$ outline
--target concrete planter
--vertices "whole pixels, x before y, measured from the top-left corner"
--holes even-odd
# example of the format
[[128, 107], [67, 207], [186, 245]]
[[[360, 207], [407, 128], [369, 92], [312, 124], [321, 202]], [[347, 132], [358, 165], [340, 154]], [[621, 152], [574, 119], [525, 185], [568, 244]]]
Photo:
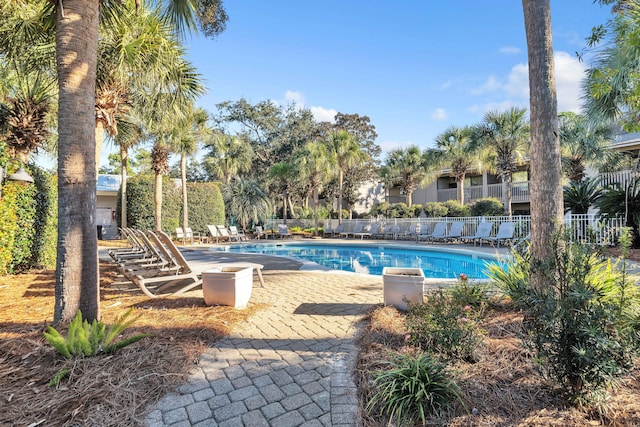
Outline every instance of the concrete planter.
[[208, 305], [223, 305], [232, 306], [237, 309], [246, 308], [252, 292], [253, 278], [253, 271], [252, 267], [231, 267], [221, 267], [205, 271], [202, 274], [203, 281], [202, 286], [205, 303]]
[[383, 284], [384, 304], [394, 306], [400, 310], [405, 311], [408, 309], [408, 302], [415, 303], [423, 301], [423, 290], [425, 278], [423, 271], [419, 268], [408, 268], [386, 267], [383, 270]]

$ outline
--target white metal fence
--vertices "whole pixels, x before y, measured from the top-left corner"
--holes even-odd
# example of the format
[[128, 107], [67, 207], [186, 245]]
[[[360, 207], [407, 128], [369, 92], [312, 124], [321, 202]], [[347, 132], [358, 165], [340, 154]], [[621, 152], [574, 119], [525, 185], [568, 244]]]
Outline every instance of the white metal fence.
[[[431, 231], [437, 222], [444, 222], [450, 224], [454, 222], [464, 222], [462, 236], [475, 236], [479, 222], [490, 222], [494, 224], [492, 233], [494, 236], [501, 222], [512, 222], [515, 226], [514, 240], [527, 239], [530, 235], [531, 217], [527, 215], [515, 215], [513, 216], [459, 217], [396, 218], [386, 218], [342, 220], [341, 232], [355, 232], [362, 224], [378, 223], [375, 237], [391, 239], [410, 239], [415, 236], [416, 226], [419, 226], [421, 231], [427, 230]], [[591, 244], [608, 245], [614, 245], [624, 224], [623, 218], [604, 220], [593, 214], [586, 214], [582, 215], [565, 215], [563, 224], [570, 233], [570, 239]], [[286, 219], [289, 227], [298, 226], [304, 229], [314, 227], [314, 222], [310, 219]], [[323, 219], [318, 222], [319, 227], [335, 230], [339, 225], [337, 219]], [[281, 219], [273, 219], [264, 225], [275, 229], [277, 224], [285, 222]]]

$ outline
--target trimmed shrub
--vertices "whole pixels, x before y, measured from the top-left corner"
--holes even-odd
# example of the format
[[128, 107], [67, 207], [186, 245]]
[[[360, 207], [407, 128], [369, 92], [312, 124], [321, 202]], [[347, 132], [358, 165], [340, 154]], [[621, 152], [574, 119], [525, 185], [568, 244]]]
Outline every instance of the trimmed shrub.
[[410, 217], [410, 209], [406, 203], [395, 203], [390, 205], [388, 210], [387, 217], [392, 218], [405, 218]]
[[439, 202], [428, 202], [424, 204], [424, 208], [425, 214], [429, 217], [446, 217], [449, 211], [448, 207], [443, 204]]
[[[221, 190], [218, 183], [187, 183], [188, 213], [189, 211], [189, 226], [195, 231], [205, 232], [207, 229], [207, 225], [225, 223], [225, 206]], [[182, 223], [182, 208], [178, 218], [179, 225]]]
[[499, 199], [495, 198], [486, 198], [482, 199], [479, 199], [469, 205], [469, 212], [471, 216], [499, 216], [505, 214], [504, 205]]
[[448, 208], [448, 212], [445, 216], [452, 217], [464, 217], [469, 215], [469, 208], [461, 204], [457, 201], [453, 200], [448, 200], [442, 204]]
[[35, 230], [33, 244], [31, 251], [31, 266], [41, 268], [54, 268], [57, 254], [58, 201], [57, 180], [57, 175], [44, 171], [39, 168], [32, 168], [30, 171], [37, 189], [36, 198], [36, 217], [34, 227]]
[[[154, 175], [130, 177], [127, 182], [127, 223], [129, 227], [145, 230], [155, 228], [154, 205], [153, 199], [154, 195]], [[181, 197], [180, 190], [169, 177], [163, 177], [162, 227], [163, 231], [170, 233], [174, 233], [176, 227], [180, 225]], [[119, 196], [117, 213], [121, 212]]]

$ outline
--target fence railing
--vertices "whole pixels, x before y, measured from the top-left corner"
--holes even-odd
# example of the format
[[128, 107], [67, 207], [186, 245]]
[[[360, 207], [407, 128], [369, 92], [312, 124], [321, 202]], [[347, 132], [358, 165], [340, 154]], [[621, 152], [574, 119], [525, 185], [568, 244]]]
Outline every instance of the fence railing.
[[[343, 219], [341, 231], [352, 232], [358, 230], [360, 226], [376, 222], [378, 223], [379, 236], [384, 238], [399, 239], [404, 238], [409, 240], [414, 233], [417, 225], [421, 229], [432, 230], [438, 222], [444, 222], [450, 224], [454, 222], [464, 222], [462, 236], [475, 236], [478, 225], [482, 222], [490, 222], [494, 224], [492, 233], [494, 236], [501, 222], [512, 222], [515, 226], [514, 240], [521, 240], [529, 238], [531, 231], [531, 217], [527, 215], [517, 215], [512, 216], [460, 217], [395, 218], [355, 219]], [[564, 224], [569, 233], [571, 240], [600, 245], [615, 245], [621, 229], [624, 225], [624, 218], [603, 219], [594, 214], [572, 215], [567, 214], [564, 218]], [[289, 227], [298, 226], [304, 229], [311, 228], [315, 225], [312, 219], [286, 219]], [[339, 225], [337, 219], [321, 219], [318, 223], [319, 227], [332, 229], [336, 229]], [[265, 227], [277, 228], [277, 224], [285, 222], [280, 219], [274, 219], [265, 223]], [[394, 230], [388, 234], [383, 230]]]

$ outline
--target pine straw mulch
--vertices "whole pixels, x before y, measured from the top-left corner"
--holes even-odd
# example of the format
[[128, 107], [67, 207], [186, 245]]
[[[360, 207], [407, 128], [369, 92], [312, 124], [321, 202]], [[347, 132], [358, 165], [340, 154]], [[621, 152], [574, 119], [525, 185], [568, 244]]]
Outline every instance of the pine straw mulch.
[[[468, 409], [467, 413], [460, 408], [444, 422], [451, 427], [472, 426], [588, 426], [608, 425], [615, 426], [640, 426], [640, 362], [624, 381], [621, 387], [613, 392], [608, 404], [608, 412], [603, 416], [565, 406], [556, 389], [539, 376], [534, 365], [522, 347], [520, 339], [522, 316], [503, 306], [490, 312], [481, 326], [486, 332], [482, 344], [474, 355], [476, 363], [457, 362], [450, 367], [462, 392], [462, 398]], [[408, 332], [403, 314], [392, 307], [375, 308], [369, 315], [360, 342], [361, 351], [356, 375], [361, 401], [365, 406], [370, 388], [371, 374], [379, 365], [381, 358], [391, 358], [394, 354], [415, 351], [405, 346], [405, 336]], [[389, 421], [368, 415], [363, 411], [366, 426], [386, 426]], [[477, 415], [471, 415], [471, 408], [477, 408]], [[439, 425], [443, 422], [433, 419], [433, 425]]]
[[[189, 371], [206, 346], [228, 334], [234, 325], [245, 320], [262, 307], [254, 306], [241, 310], [220, 306], [206, 306], [199, 291], [187, 293], [180, 297], [149, 299], [133, 285], [114, 285], [117, 271], [112, 264], [101, 264], [101, 300], [102, 320], [109, 325], [131, 307], [139, 318], [123, 335], [151, 333], [152, 337], [146, 338], [111, 355], [65, 360], [43, 339], [42, 331], [53, 321], [55, 276], [52, 270], [0, 277], [0, 419], [0, 425], [31, 426], [78, 426], [83, 425], [106, 426], [141, 425], [146, 410], [164, 394], [185, 382]], [[48, 384], [62, 368], [70, 369], [70, 374], [55, 387]]]

